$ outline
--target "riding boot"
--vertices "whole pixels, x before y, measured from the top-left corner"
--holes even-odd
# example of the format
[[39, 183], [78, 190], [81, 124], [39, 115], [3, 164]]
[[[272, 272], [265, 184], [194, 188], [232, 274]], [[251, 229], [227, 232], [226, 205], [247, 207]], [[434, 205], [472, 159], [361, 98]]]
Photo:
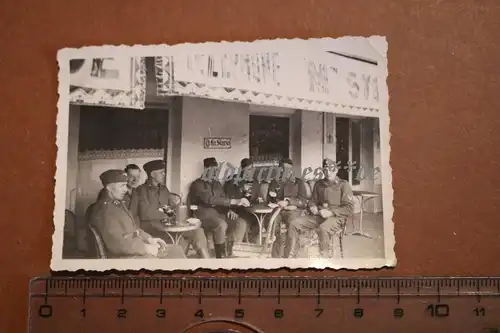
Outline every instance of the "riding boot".
[[227, 255], [228, 257], [232, 257], [233, 255], [233, 249], [234, 243], [233, 241], [229, 241], [227, 244]]
[[217, 258], [225, 258], [226, 256], [226, 244], [224, 243], [222, 244], [214, 244], [215, 251], [216, 257]]

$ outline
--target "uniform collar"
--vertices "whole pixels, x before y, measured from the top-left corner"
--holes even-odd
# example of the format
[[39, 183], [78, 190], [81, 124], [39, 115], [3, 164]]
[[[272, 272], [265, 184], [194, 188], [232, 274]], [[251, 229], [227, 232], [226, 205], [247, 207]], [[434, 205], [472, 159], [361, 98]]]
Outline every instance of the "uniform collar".
[[153, 185], [153, 183], [151, 179], [148, 179], [146, 182], [147, 186], [150, 188], [165, 187], [165, 185], [163, 184]]
[[340, 182], [340, 180], [337, 176], [335, 179], [330, 181], [331, 180], [326, 179], [326, 178], [323, 180], [325, 184], [332, 185], [338, 185]]
[[106, 189], [104, 194], [101, 199], [104, 203], [105, 204], [112, 204], [116, 206], [121, 206], [123, 203], [123, 201], [121, 200], [111, 198], [111, 197], [108, 191]]

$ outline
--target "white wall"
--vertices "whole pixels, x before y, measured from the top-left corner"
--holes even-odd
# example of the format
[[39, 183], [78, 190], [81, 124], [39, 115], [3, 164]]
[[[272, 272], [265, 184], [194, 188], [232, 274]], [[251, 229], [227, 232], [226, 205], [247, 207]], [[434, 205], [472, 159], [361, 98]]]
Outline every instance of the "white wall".
[[[302, 126], [301, 131], [302, 135], [301, 154], [301, 167], [302, 171], [308, 167], [310, 167], [314, 170], [322, 165], [323, 155], [323, 115], [321, 112], [309, 111], [302, 111]], [[314, 175], [310, 174], [308, 178], [312, 177]]]
[[[173, 143], [181, 145], [181, 151], [180, 158], [181, 162], [180, 183], [180, 192], [184, 198], [187, 196], [189, 184], [200, 176], [203, 171], [203, 158], [214, 156], [219, 162], [223, 161], [227, 161], [231, 163], [235, 166], [239, 166], [240, 160], [249, 156], [249, 109], [247, 104], [239, 103], [231, 103], [199, 98], [184, 97], [182, 103], [182, 139], [180, 143]], [[203, 144], [204, 137], [231, 137], [231, 149], [204, 149]]]

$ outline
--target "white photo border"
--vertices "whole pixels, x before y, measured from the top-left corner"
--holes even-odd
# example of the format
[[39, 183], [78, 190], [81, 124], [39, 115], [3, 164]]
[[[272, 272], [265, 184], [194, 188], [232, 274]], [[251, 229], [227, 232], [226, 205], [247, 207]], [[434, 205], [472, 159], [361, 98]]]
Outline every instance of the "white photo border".
[[[380, 133], [380, 141], [384, 243], [385, 258], [361, 258], [357, 259], [345, 258], [320, 259], [316, 258], [292, 259], [254, 259], [248, 258], [232, 259], [112, 259], [62, 259], [62, 253], [64, 230], [67, 171], [69, 110], [71, 99], [69, 93], [70, 72], [69, 67], [69, 59], [111, 57], [115, 56], [146, 57], [162, 57], [172, 52], [180, 52], [202, 46], [208, 50], [213, 46], [230, 45], [239, 48], [267, 48], [298, 47], [293, 43], [305, 43], [311, 40], [293, 39], [259, 40], [252, 42], [211, 42], [196, 44], [181, 44], [170, 46], [165, 44], [146, 46], [142, 45], [128, 46], [92, 46], [75, 49], [66, 48], [59, 51], [57, 57], [59, 67], [58, 80], [59, 84], [58, 88], [59, 98], [58, 103], [56, 143], [58, 148], [56, 163], [55, 186], [55, 204], [53, 216], [54, 226], [52, 253], [50, 268], [54, 271], [126, 271], [130, 270], [167, 271], [190, 271], [199, 269], [218, 270], [265, 270], [286, 268], [291, 269], [346, 269], [350, 270], [367, 269], [376, 269], [396, 266], [395, 241], [393, 217], [393, 201], [392, 170], [390, 165], [389, 96], [387, 85], [387, 43], [385, 37], [373, 36], [368, 38], [360, 37], [325, 38], [324, 40], [347, 44], [353, 40], [366, 40], [377, 45], [376, 49], [385, 61], [385, 71], [381, 86], [386, 87], [380, 93], [381, 98], [379, 110], [371, 116], [379, 119]], [[353, 108], [346, 108], [346, 114], [353, 115]], [[339, 113], [341, 108], [336, 108], [335, 112]], [[368, 116], [364, 111], [363, 115]]]

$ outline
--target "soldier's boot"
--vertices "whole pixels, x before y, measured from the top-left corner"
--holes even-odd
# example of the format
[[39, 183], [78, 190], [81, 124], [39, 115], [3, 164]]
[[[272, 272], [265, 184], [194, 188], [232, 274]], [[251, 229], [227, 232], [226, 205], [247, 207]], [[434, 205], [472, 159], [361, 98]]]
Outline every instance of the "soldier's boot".
[[225, 258], [226, 256], [226, 244], [224, 243], [222, 244], [214, 244], [215, 251], [216, 257], [217, 258]]
[[233, 250], [234, 242], [232, 241], [228, 241], [227, 244], [227, 257], [232, 257], [233, 255]]

